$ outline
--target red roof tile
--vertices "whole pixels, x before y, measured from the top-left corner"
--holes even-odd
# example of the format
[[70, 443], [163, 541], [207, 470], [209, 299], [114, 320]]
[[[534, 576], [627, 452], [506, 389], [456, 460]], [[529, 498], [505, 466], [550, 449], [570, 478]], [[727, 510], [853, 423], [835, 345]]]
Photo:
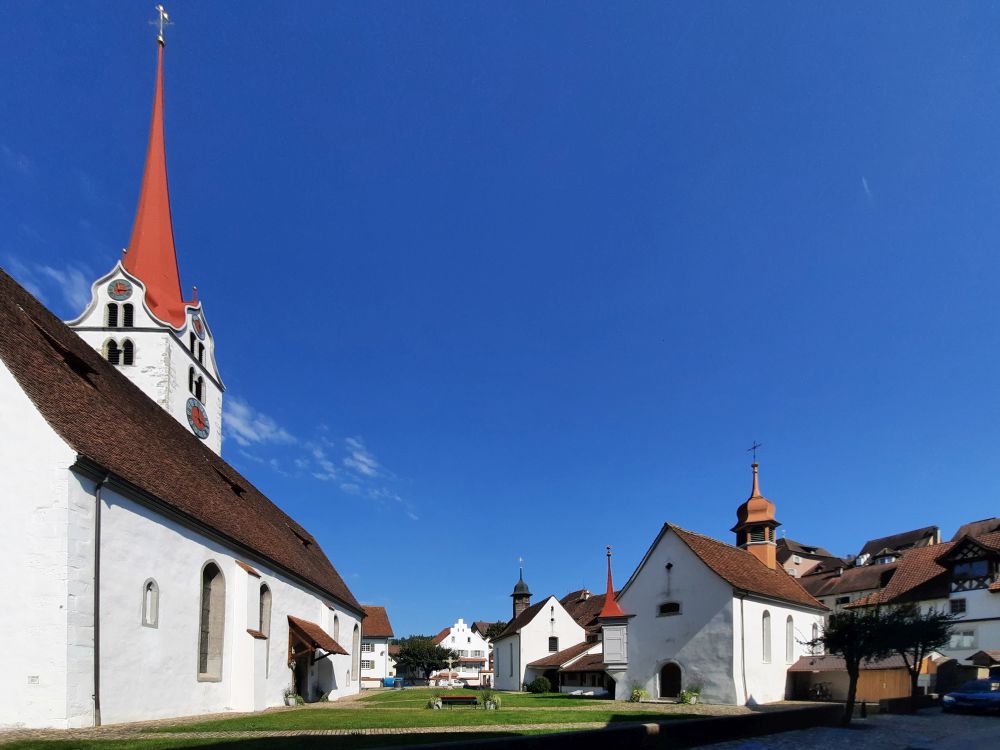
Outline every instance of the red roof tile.
[[302, 579], [346, 605], [360, 611], [360, 605], [312, 536], [145, 394], [0, 269], [0, 358], [53, 430], [81, 456], [172, 511], [254, 553], [265, 562]]
[[370, 605], [362, 605], [365, 616], [362, 627], [363, 635], [367, 637], [380, 638], [392, 638], [394, 634], [385, 608], [380, 606]]
[[449, 626], [441, 631], [431, 639], [433, 643], [440, 645], [450, 633], [451, 629]]
[[538, 668], [551, 667], [558, 667], [570, 661], [594, 647], [599, 645], [593, 642], [582, 642], [527, 664], [528, 667]]
[[764, 596], [817, 609], [828, 609], [804, 589], [797, 580], [781, 570], [770, 568], [749, 552], [700, 534], [695, 533], [667, 523], [663, 528], [672, 530], [710, 569], [737, 589]]
[[261, 574], [249, 565], [239, 560], [235, 560], [236, 564], [250, 575], [259, 578], [261, 577]]
[[[831, 655], [804, 655], [788, 668], [788, 672], [832, 672], [846, 671], [845, 662], [842, 657]], [[860, 669], [867, 670], [906, 669], [906, 663], [900, 655], [894, 655], [883, 660], [861, 662]]]
[[330, 653], [343, 655], [347, 655], [348, 652], [341, 647], [332, 637], [321, 628], [318, 624], [289, 615], [287, 618], [291, 628], [306, 638], [313, 647], [321, 648]]
[[604, 671], [607, 665], [603, 662], [603, 653], [597, 653], [595, 654], [588, 654], [583, 656], [576, 661], [565, 667], [559, 669], [560, 672], [581, 672]]
[[510, 622], [501, 634], [495, 640], [495, 642], [513, 635], [519, 632], [522, 627], [530, 622], [537, 614], [550, 597], [546, 596], [540, 601], [522, 611], [520, 615]]

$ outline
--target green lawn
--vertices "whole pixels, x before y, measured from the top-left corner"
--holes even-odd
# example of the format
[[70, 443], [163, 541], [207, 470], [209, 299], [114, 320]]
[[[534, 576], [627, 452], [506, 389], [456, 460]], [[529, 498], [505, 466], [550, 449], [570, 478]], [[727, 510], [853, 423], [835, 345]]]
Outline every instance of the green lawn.
[[[611, 707], [616, 703], [608, 699], [582, 696], [576, 696], [560, 693], [533, 694], [527, 693], [498, 693], [502, 699], [504, 708], [511, 707], [534, 707], [538, 708], [551, 707]], [[365, 703], [376, 704], [383, 708], [398, 707], [422, 708], [431, 697], [437, 695], [461, 695], [480, 696], [482, 691], [464, 689], [428, 688], [407, 688], [409, 689], [380, 692], [368, 695], [360, 699]]]

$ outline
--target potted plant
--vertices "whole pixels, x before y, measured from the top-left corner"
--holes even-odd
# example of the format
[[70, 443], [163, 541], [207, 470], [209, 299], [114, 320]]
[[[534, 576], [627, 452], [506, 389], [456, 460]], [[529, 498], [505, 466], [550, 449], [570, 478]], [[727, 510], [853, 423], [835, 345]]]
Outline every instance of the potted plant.
[[293, 687], [290, 685], [284, 689], [283, 696], [285, 705], [290, 707], [298, 704], [304, 701], [296, 693]]
[[628, 701], [637, 703], [646, 698], [648, 694], [646, 690], [641, 687], [638, 683], [633, 683], [630, 687], [630, 693]]
[[679, 702], [683, 704], [688, 704], [693, 705], [698, 703], [699, 698], [702, 688], [700, 685], [692, 685], [686, 689], [682, 690], [679, 696]]

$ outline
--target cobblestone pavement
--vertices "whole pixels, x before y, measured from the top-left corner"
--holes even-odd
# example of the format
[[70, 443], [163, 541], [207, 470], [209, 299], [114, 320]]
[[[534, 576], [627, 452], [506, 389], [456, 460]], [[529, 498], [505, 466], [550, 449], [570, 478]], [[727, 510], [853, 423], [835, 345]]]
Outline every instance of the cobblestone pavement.
[[851, 728], [824, 727], [786, 732], [757, 738], [706, 745], [703, 750], [857, 750], [991, 750], [1000, 747], [1000, 717], [942, 713], [939, 709], [927, 709], [912, 715], [881, 715], [855, 721]]

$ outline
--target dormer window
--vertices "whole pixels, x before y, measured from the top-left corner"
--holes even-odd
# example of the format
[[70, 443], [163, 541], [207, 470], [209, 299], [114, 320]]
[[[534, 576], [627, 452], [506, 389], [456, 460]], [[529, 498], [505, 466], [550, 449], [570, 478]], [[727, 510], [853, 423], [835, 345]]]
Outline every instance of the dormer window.
[[958, 562], [954, 566], [952, 572], [952, 591], [962, 591], [987, 588], [991, 581], [991, 566], [990, 561], [983, 559]]

